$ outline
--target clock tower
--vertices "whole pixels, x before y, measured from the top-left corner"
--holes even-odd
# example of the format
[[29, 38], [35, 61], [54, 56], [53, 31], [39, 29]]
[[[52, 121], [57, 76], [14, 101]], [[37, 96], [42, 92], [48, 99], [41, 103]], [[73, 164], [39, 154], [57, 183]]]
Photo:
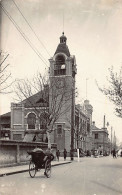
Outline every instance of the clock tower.
[[[58, 45], [53, 57], [49, 59], [50, 63], [49, 75], [50, 81], [49, 103], [50, 107], [49, 109], [53, 111], [52, 106], [58, 111], [60, 106], [60, 111], [55, 122], [51, 137], [52, 143], [56, 142], [57, 144], [57, 148], [61, 151], [65, 150], [64, 149], [65, 147], [68, 152], [69, 152], [71, 148], [71, 128], [74, 122], [75, 112], [75, 80], [76, 70], [76, 63], [75, 56], [70, 54], [67, 44], [67, 38], [64, 34], [64, 32], [63, 32], [61, 37], [60, 38], [60, 42]], [[56, 96], [57, 98], [55, 102], [52, 101], [55, 97]]]

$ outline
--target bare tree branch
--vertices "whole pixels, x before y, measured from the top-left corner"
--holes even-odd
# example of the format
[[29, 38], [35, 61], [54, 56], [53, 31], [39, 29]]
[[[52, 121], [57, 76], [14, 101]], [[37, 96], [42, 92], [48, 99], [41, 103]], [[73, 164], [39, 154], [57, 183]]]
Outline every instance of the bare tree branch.
[[107, 78], [107, 80], [109, 84], [109, 86], [107, 87], [103, 87], [103, 88], [99, 86], [97, 82], [96, 83], [98, 87], [98, 88], [104, 95], [108, 97], [110, 101], [114, 103], [115, 107], [115, 112], [118, 117], [122, 117], [122, 66], [120, 69], [119, 73], [114, 72], [113, 67], [109, 69], [109, 74], [110, 72], [109, 78]]
[[11, 64], [6, 64], [6, 61], [9, 55], [8, 53], [4, 58], [3, 52], [1, 50], [0, 53], [0, 93], [5, 94], [13, 92], [10, 90], [10, 86], [14, 83], [10, 81], [11, 75], [11, 73], [8, 73], [8, 68], [10, 65]]
[[[70, 87], [68, 85], [65, 79], [58, 78], [49, 82], [49, 78], [43, 77], [40, 73], [36, 73], [38, 74], [34, 76], [32, 80], [21, 80], [15, 83], [14, 90], [17, 96], [22, 103], [27, 102], [30, 106], [35, 112], [40, 122], [43, 120], [44, 121], [45, 131], [49, 133], [53, 131], [55, 122], [59, 119], [60, 116], [67, 113], [71, 108], [68, 103], [72, 98], [72, 91]], [[40, 99], [36, 102], [33, 98], [34, 94], [35, 95], [38, 94]]]

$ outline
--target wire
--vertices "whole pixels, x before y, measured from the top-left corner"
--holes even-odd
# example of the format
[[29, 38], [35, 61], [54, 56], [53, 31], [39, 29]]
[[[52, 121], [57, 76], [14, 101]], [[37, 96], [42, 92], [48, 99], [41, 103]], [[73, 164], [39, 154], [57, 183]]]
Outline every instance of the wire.
[[28, 38], [22, 31], [20, 28], [12, 18], [5, 8], [4, 7], [4, 6], [0, 4], [1, 7], [4, 12], [8, 17], [13, 24], [19, 32], [23, 37], [27, 43], [28, 43], [31, 48], [37, 55], [41, 60], [41, 62], [42, 60], [44, 64], [48, 67], [46, 63], [42, 58], [43, 57], [33, 45]]
[[50, 57], [51, 57], [48, 51], [45, 46], [42, 42], [38, 37], [34, 30], [33, 29], [30, 24], [27, 20], [18, 6], [14, 0], [12, 0], [14, 4], [20, 13], [21, 15], [24, 19], [34, 34], [40, 43], [44, 48]]

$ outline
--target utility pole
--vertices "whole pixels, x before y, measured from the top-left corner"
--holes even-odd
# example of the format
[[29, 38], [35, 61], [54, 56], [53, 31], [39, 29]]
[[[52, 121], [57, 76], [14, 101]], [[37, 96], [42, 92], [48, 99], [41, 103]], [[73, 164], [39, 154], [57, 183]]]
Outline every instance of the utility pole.
[[116, 141], [115, 130], [114, 133], [114, 147], [116, 150]]
[[105, 130], [105, 116], [104, 114], [103, 125], [103, 156], [104, 154], [104, 138], [105, 134], [104, 136]]
[[113, 130], [111, 126], [111, 128], [111, 153], [112, 151], [112, 132]]
[[86, 78], [86, 101], [87, 99], [87, 84], [88, 78]]
[[71, 96], [72, 94], [72, 99], [71, 112], [71, 160], [74, 160], [74, 86], [72, 86], [72, 92]]

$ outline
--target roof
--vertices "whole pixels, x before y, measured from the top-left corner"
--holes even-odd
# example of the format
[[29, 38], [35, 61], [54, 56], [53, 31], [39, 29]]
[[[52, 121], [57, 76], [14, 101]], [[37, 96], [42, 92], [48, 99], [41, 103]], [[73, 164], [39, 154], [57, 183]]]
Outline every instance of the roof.
[[92, 132], [93, 131], [100, 131], [102, 129], [100, 129], [94, 125], [91, 125]]
[[37, 106], [35, 107], [48, 107], [49, 105], [49, 88], [48, 88], [44, 89], [44, 90], [37, 93], [26, 99], [21, 102], [22, 103], [24, 103], [25, 107], [26, 108], [33, 107]]
[[[48, 107], [49, 105], [49, 88], [47, 87], [42, 91], [37, 93], [26, 99], [21, 102], [22, 103], [24, 103], [25, 108], [40, 107]], [[8, 120], [6, 119], [4, 118], [9, 118], [9, 120], [11, 116], [11, 112], [9, 112], [2, 115], [0, 115], [1, 120], [2, 118], [2, 123], [3, 123], [5, 122], [6, 124], [6, 120], [7, 120], [8, 123]]]
[[68, 47], [65, 43], [60, 43], [57, 48], [55, 54], [59, 53], [63, 53], [67, 55], [69, 57], [70, 57], [70, 53]]
[[2, 115], [0, 115], [0, 121], [1, 125], [6, 124], [10, 124], [10, 122], [11, 112], [7, 112], [9, 113], [6, 113]]
[[69, 57], [70, 57], [70, 53], [67, 45], [66, 46], [66, 41], [67, 39], [65, 35], [64, 36], [64, 32], [63, 32], [61, 37], [60, 38], [60, 42], [58, 46], [54, 55], [58, 53], [63, 53], [67, 55]]
[[6, 113], [2, 115], [0, 115], [1, 119], [3, 117], [10, 117], [11, 113], [12, 112], [7, 112], [9, 113]]
[[92, 132], [103, 132], [107, 134], [108, 134], [108, 132], [106, 128], [102, 128], [100, 129], [95, 126], [96, 125], [91, 125]]

